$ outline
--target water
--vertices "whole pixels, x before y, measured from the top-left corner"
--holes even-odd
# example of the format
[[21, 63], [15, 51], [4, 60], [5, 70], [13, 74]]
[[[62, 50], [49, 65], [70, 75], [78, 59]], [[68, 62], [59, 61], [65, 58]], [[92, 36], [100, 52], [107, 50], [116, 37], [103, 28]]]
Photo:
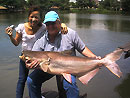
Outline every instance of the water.
[[[69, 27], [77, 31], [77, 32], [81, 38], [90, 50], [94, 52], [97, 55], [103, 56], [111, 52], [117, 48], [117, 47], [129, 42], [130, 42], [130, 16], [118, 15], [95, 14], [85, 14], [87, 13], [80, 14], [74, 13], [70, 13], [68, 14], [60, 14], [60, 18], [62, 22], [63, 22]], [[16, 25], [16, 26], [20, 23], [27, 21], [27, 14], [23, 14], [17, 13], [15, 14], [0, 14], [0, 98], [15, 98], [15, 90], [18, 77], [18, 66], [19, 60], [18, 56], [20, 55], [21, 48], [20, 46], [16, 47], [11, 43], [8, 36], [4, 33], [4, 29], [8, 26], [12, 24]], [[87, 93], [88, 97], [86, 98], [130, 98], [130, 68], [129, 64], [130, 64], [129, 58], [125, 60], [124, 61], [123, 57], [116, 63], [120, 66], [122, 73], [123, 71], [123, 77], [119, 79], [110, 72], [104, 67], [100, 70], [98, 74], [93, 78], [87, 86], [84, 85], [77, 80], [77, 83], [80, 90], [80, 95], [83, 95]], [[55, 77], [43, 84], [43, 90], [47, 89], [51, 91], [57, 91]], [[24, 97], [28, 96], [28, 91], [26, 86], [25, 90]]]

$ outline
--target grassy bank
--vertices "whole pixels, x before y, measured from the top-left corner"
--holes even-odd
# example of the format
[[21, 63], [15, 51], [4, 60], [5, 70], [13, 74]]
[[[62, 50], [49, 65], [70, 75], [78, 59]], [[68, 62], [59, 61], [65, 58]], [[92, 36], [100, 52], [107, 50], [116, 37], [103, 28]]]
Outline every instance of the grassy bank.
[[[113, 11], [105, 9], [98, 9], [100, 8], [94, 9], [83, 9], [73, 8], [72, 10], [72, 8], [69, 10], [64, 10], [56, 9], [52, 9], [54, 10], [61, 13], [83, 13], [96, 14], [117, 14], [130, 15], [130, 12], [117, 11]], [[27, 9], [23, 11], [20, 10], [16, 11], [17, 10], [13, 11], [4, 11], [0, 12], [0, 13], [4, 14], [2, 13], [17, 13], [15, 12], [20, 13], [18, 12], [23, 13], [29, 12], [28, 11], [28, 9]], [[43, 13], [45, 13], [49, 11], [50, 9], [46, 10], [43, 10]]]
[[90, 14], [94, 13], [97, 14], [95, 13], [100, 14], [122, 14], [122, 12], [120, 11], [112, 11], [104, 9], [100, 9], [96, 8], [98, 9], [70, 9], [70, 11], [68, 12], [75, 13], [90, 13]]

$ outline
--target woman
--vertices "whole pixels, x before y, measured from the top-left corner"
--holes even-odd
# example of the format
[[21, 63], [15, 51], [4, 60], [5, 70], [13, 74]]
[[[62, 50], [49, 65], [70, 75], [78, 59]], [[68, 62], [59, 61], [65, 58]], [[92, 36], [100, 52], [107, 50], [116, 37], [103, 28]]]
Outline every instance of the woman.
[[[13, 37], [12, 28], [8, 27], [7, 27], [5, 31], [6, 31], [6, 32], [10, 38], [11, 42], [16, 46], [18, 46], [21, 42], [22, 47], [22, 51], [25, 50], [32, 50], [33, 45], [37, 39], [41, 38], [44, 34], [45, 30], [46, 32], [46, 28], [45, 24], [42, 24], [42, 13], [40, 9], [41, 8], [35, 7], [31, 7], [29, 10], [28, 18], [28, 22], [21, 24], [17, 25], [19, 26], [15, 28], [16, 32], [16, 34], [15, 38]], [[25, 64], [26, 63], [21, 60], [20, 59], [19, 70], [19, 78], [17, 83], [16, 94], [16, 98], [22, 98], [23, 96], [24, 89], [26, 80], [28, 75], [29, 70], [26, 68]], [[61, 25], [63, 29], [62, 30], [64, 34], [65, 30], [67, 33], [66, 27], [67, 29], [66, 25], [63, 24]]]

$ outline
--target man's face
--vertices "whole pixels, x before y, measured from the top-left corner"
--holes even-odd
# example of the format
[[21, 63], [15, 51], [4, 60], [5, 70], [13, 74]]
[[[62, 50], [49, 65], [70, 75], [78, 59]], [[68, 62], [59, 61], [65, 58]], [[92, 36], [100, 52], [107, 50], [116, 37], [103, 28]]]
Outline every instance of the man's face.
[[44, 23], [46, 24], [46, 26], [48, 33], [53, 35], [54, 34], [58, 34], [59, 30], [60, 32], [61, 26], [60, 20], [57, 19], [55, 22], [48, 22]]

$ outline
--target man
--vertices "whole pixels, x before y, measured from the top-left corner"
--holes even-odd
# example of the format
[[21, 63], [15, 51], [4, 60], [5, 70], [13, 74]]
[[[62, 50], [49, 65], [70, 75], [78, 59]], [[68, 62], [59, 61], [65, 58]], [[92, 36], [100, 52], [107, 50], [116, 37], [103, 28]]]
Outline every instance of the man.
[[[36, 41], [34, 45], [32, 50], [35, 51], [57, 51], [72, 50], [72, 55], [76, 55], [76, 50], [82, 54], [89, 57], [96, 57], [85, 45], [79, 37], [77, 33], [73, 30], [69, 28], [68, 29], [68, 33], [64, 35], [61, 34], [61, 24], [60, 19], [58, 15], [55, 11], [50, 11], [45, 15], [45, 19], [44, 22], [46, 25], [47, 30], [44, 36], [40, 39]], [[29, 76], [27, 80], [27, 83], [29, 91], [30, 98], [41, 98], [41, 89], [42, 83], [53, 77], [55, 75], [53, 75], [46, 73], [39, 69], [35, 69]], [[63, 77], [63, 80], [61, 76], [57, 76], [58, 88], [59, 90], [62, 84], [66, 94], [64, 96], [66, 95], [67, 98], [79, 98], [79, 90], [76, 84], [76, 77], [73, 75], [71, 75], [72, 82], [71, 84], [67, 82]], [[27, 63], [27, 67], [29, 68], [33, 68], [37, 67], [38, 63], [39, 62], [32, 62], [31, 64]], [[60, 97], [62, 98], [64, 97]], [[60, 81], [61, 80], [63, 81]]]

